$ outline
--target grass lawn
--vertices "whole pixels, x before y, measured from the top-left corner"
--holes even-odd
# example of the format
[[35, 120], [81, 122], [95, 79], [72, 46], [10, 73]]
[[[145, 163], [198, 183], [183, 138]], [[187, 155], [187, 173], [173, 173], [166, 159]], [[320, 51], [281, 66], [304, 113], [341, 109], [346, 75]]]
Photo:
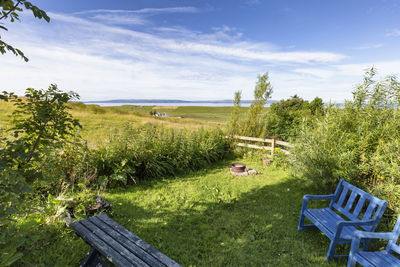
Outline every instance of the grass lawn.
[[[144, 182], [138, 185], [106, 191], [102, 196], [114, 205], [110, 217], [168, 256], [184, 266], [345, 266], [346, 260], [334, 260], [327, 262], [325, 258], [330, 240], [317, 230], [309, 230], [298, 233], [296, 229], [303, 193], [313, 193], [300, 180], [293, 178], [285, 171], [271, 167], [262, 167], [259, 163], [243, 160], [241, 161], [263, 173], [256, 176], [244, 177], [234, 177], [229, 172], [228, 167], [233, 161], [222, 161], [211, 168], [174, 178]], [[55, 228], [42, 224], [41, 230], [46, 236], [46, 240], [35, 240], [35, 232], [30, 237], [34, 240], [26, 242], [31, 246], [25, 253], [24, 263], [35, 263], [40, 266], [58, 265], [63, 266], [76, 266], [90, 248], [70, 230], [66, 230], [61, 227]], [[35, 227], [31, 227], [29, 231], [34, 231]]]

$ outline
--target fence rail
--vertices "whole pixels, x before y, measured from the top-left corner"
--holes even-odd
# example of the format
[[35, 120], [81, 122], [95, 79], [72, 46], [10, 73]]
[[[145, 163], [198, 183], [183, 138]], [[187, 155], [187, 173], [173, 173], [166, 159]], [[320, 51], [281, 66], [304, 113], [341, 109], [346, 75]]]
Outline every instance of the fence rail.
[[[234, 135], [236, 136], [231, 136], [231, 138], [240, 140], [256, 142], [263, 144], [261, 145], [254, 144], [248, 143], [244, 143], [240, 142], [235, 145], [242, 147], [245, 147], [263, 150], [268, 150], [272, 153], [268, 156], [272, 158], [273, 158], [275, 151], [276, 148], [279, 148], [279, 151], [285, 154], [290, 154], [290, 152], [286, 149], [280, 148], [282, 147], [277, 147], [277, 145], [284, 147], [291, 147], [293, 146], [289, 143], [284, 141], [277, 140], [273, 138], [269, 139], [258, 138], [252, 137], [242, 136], [238, 136]], [[266, 143], [271, 145], [269, 146], [262, 145]]]

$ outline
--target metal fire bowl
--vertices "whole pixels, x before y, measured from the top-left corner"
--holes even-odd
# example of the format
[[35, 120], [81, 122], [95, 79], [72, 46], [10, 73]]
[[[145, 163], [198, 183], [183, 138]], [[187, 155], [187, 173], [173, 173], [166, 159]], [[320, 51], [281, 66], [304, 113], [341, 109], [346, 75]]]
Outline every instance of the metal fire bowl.
[[233, 163], [232, 166], [231, 170], [234, 172], [238, 173], [243, 172], [245, 172], [246, 167], [247, 166], [241, 163]]

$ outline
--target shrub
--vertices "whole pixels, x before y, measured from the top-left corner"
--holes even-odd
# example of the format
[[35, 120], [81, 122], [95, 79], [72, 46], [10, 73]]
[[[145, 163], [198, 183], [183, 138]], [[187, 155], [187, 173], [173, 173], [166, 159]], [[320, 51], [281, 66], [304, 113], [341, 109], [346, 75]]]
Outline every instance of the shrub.
[[399, 203], [400, 195], [394, 191], [400, 187], [400, 161], [398, 156], [400, 152], [400, 127], [399, 120], [400, 86], [395, 77], [391, 76], [382, 81], [373, 80], [376, 74], [375, 69], [371, 69], [365, 73], [364, 81], [353, 93], [353, 101], [346, 101], [344, 109], [334, 106], [327, 107], [325, 116], [320, 118], [312, 125], [304, 125], [293, 150], [292, 162], [294, 167], [300, 174], [321, 184], [330, 185], [336, 184], [341, 177], [349, 181], [376, 193], [376, 195], [390, 201], [392, 207], [398, 210], [399, 206], [393, 205]]

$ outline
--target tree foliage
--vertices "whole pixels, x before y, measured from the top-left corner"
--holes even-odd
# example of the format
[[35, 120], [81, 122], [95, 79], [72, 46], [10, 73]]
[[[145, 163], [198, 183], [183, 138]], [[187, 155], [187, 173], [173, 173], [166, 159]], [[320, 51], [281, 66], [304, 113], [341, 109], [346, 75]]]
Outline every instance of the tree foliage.
[[254, 92], [254, 99], [250, 107], [248, 112], [248, 116], [244, 126], [244, 132], [249, 136], [258, 136], [261, 130], [260, 125], [260, 114], [262, 110], [267, 102], [267, 100], [271, 97], [273, 90], [272, 86], [269, 80], [268, 71], [262, 75], [258, 75], [258, 80], [255, 87]]
[[[25, 0], [0, 0], [0, 30], [8, 31], [8, 29], [2, 21], [7, 21], [7, 20], [11, 22], [20, 21], [20, 13], [26, 10], [30, 10], [34, 16], [39, 19], [43, 19], [49, 23], [50, 19], [46, 12], [29, 2]], [[0, 53], [4, 54], [8, 51], [23, 58], [27, 63], [28, 59], [20, 49], [16, 48], [9, 44], [3, 41], [0, 34]]]
[[65, 105], [68, 101], [80, 97], [75, 93], [71, 92], [67, 93], [60, 91], [54, 83], [46, 90], [37, 90], [32, 88], [28, 88], [23, 98], [18, 97], [12, 93], [3, 93], [3, 100], [14, 102], [16, 108], [14, 112], [12, 121], [13, 127], [9, 130], [10, 136], [6, 138], [2, 138], [0, 144], [0, 226], [12, 214], [21, 206], [20, 197], [31, 189], [25, 183], [26, 174], [38, 173], [38, 170], [29, 169], [30, 162], [37, 157], [40, 150], [54, 146], [58, 143], [64, 141], [65, 137], [71, 134], [74, 127], [80, 126], [77, 120], [73, 119]]
[[239, 122], [240, 116], [240, 111], [241, 91], [236, 91], [235, 94], [234, 101], [234, 105], [233, 110], [231, 115], [231, 119], [229, 125], [229, 131], [232, 135], [233, 134], [240, 128], [240, 120]]

